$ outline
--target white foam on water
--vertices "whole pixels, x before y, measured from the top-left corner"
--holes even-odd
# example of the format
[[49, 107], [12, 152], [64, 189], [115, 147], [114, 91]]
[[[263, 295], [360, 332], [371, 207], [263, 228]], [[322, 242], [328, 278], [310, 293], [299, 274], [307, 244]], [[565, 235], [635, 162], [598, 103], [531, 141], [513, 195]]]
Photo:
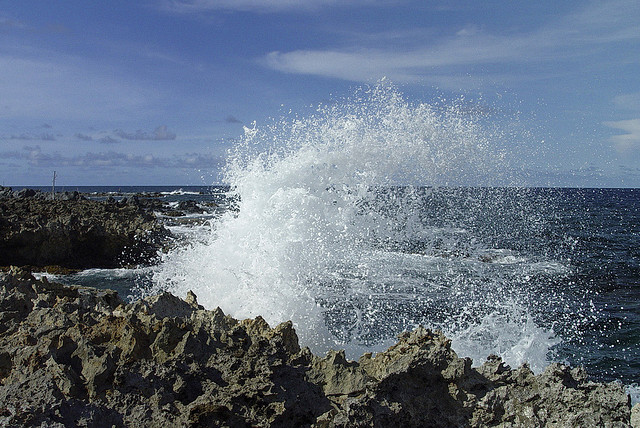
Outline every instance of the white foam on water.
[[32, 272], [32, 275], [38, 280], [42, 279], [43, 278], [47, 278], [48, 281], [58, 281], [61, 276], [61, 275], [57, 274], [53, 274], [46, 272]]
[[539, 373], [549, 364], [549, 349], [559, 341], [549, 329], [543, 328], [536, 324], [530, 314], [523, 308], [510, 302], [512, 307], [506, 306], [484, 315], [476, 322], [462, 328], [454, 324], [444, 331], [452, 340], [452, 346], [456, 351], [460, 355], [472, 358], [474, 365], [481, 365], [487, 357], [487, 351], [502, 358], [506, 363], [514, 367], [527, 363], [534, 372]]
[[[330, 348], [346, 348], [353, 359], [364, 351], [377, 351], [389, 345], [396, 333], [419, 325], [442, 329], [453, 338], [455, 350], [481, 360], [490, 354], [500, 354], [510, 365], [528, 361], [535, 367], [541, 366], [554, 341], [550, 331], [536, 325], [520, 299], [513, 298], [506, 280], [522, 260], [517, 255], [499, 253], [496, 263], [480, 263], [477, 256], [483, 250], [464, 227], [434, 227], [421, 220], [420, 205], [429, 192], [412, 186], [490, 185], [501, 178], [505, 153], [493, 144], [493, 136], [455, 107], [437, 108], [425, 103], [409, 104], [395, 88], [384, 83], [360, 90], [353, 97], [318, 109], [316, 114], [303, 118], [286, 118], [264, 127], [246, 128], [244, 138], [229, 155], [226, 177], [239, 209], [225, 213], [205, 235], [162, 256], [162, 263], [155, 269], [151, 293], [166, 290], [183, 297], [191, 289], [206, 308], [220, 307], [235, 318], [262, 316], [272, 325], [292, 319], [302, 343], [321, 353]], [[466, 240], [464, 252], [447, 247], [429, 251], [429, 243], [438, 241], [454, 247], [462, 241]], [[416, 239], [422, 243], [416, 250], [406, 247]]]
[[192, 191], [186, 191], [181, 188], [171, 191], [160, 192], [160, 194], [165, 195], [198, 195], [201, 193]]
[[135, 276], [136, 271], [132, 269], [120, 268], [89, 268], [74, 273], [73, 276], [78, 277], [89, 277], [112, 278], [127, 278]]
[[[175, 225], [164, 225], [174, 236], [190, 238], [194, 240], [201, 238], [199, 237], [207, 236], [210, 232], [212, 227], [209, 220], [203, 220], [203, 222], [181, 224]], [[199, 219], [203, 217], [194, 217]]]

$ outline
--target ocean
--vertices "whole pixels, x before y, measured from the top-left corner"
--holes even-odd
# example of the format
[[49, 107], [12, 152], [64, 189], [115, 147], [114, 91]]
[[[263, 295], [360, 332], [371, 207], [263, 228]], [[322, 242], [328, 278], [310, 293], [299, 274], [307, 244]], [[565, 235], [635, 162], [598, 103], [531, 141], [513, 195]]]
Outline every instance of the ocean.
[[171, 251], [162, 254], [155, 265], [136, 269], [90, 270], [58, 279], [64, 282], [112, 288], [131, 300], [165, 290], [183, 297], [191, 289], [206, 308], [220, 307], [235, 318], [262, 316], [272, 325], [292, 319], [302, 343], [318, 353], [341, 347], [353, 360], [364, 352], [376, 352], [392, 344], [398, 333], [419, 325], [444, 331], [452, 340], [453, 350], [480, 365], [489, 354], [499, 355], [512, 366], [528, 363], [536, 373], [552, 361], [584, 366], [594, 380], [624, 382], [636, 403], [640, 370], [640, 189], [527, 188], [493, 183], [509, 181], [504, 152], [492, 145], [492, 134], [482, 124], [453, 109], [446, 110], [406, 102], [396, 90], [378, 86], [306, 117], [283, 118], [264, 128], [246, 128], [244, 137], [230, 153], [223, 177], [230, 187], [202, 186], [66, 188], [105, 197], [109, 191], [120, 197], [147, 191], [171, 203], [194, 199], [209, 212], [189, 215], [198, 221], [177, 224], [162, 218], [180, 239]]

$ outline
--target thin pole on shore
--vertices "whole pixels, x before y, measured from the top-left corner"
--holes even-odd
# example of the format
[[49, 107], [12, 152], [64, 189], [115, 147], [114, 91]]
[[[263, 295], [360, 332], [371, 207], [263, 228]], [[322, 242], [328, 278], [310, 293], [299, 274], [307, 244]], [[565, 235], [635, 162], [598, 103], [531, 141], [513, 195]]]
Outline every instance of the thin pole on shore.
[[56, 171], [53, 172], [52, 187], [52, 200], [55, 200], [55, 187], [56, 175]]

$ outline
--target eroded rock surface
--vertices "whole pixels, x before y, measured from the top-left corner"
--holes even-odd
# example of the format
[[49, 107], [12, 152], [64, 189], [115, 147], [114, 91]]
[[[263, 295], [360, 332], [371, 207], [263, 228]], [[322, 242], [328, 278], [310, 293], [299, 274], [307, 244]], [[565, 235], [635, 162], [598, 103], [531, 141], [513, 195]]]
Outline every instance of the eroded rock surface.
[[494, 357], [478, 368], [471, 368], [471, 360], [458, 357], [443, 334], [420, 328], [400, 336], [397, 344], [375, 356], [365, 354], [358, 362], [348, 361], [343, 352], [333, 351], [322, 358], [301, 347], [290, 321], [272, 328], [261, 318], [238, 321], [218, 310], [208, 311], [199, 306], [192, 292], [184, 300], [166, 293], [127, 305], [112, 291], [66, 286], [35, 279], [29, 273], [16, 269], [0, 276], [0, 426], [113, 426], [158, 427], [175, 426], [344, 427], [567, 426], [629, 427], [631, 414], [629, 400], [621, 385], [590, 383], [582, 370], [554, 364], [536, 376], [526, 366], [513, 370]]
[[133, 198], [127, 203], [110, 203], [83, 199], [75, 192], [67, 199], [61, 198], [54, 200], [46, 199], [44, 193], [33, 191], [20, 196], [11, 192], [0, 198], [0, 266], [17, 265], [29, 265], [41, 267], [49, 265], [58, 265], [70, 268], [109, 267], [148, 262], [157, 252], [168, 232], [155, 218], [140, 207]]

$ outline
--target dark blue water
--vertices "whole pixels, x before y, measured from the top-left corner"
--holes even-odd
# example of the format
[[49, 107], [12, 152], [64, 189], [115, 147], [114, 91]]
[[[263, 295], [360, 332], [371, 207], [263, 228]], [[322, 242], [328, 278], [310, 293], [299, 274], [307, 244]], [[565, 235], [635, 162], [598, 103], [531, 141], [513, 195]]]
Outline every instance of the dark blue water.
[[[571, 362], [584, 364], [593, 375], [604, 379], [621, 378], [628, 382], [638, 382], [640, 375], [640, 192], [636, 189], [586, 189], [546, 191], [554, 198], [556, 206], [553, 221], [549, 222], [549, 246], [557, 245], [557, 254], [573, 266], [565, 284], [573, 295], [593, 300], [593, 314], [581, 325], [581, 329], [560, 347], [561, 352], [570, 356]], [[562, 245], [563, 241], [570, 243]]]
[[[595, 378], [602, 380], [622, 379], [626, 383], [636, 383], [640, 377], [640, 189], [560, 189], [534, 188], [530, 189], [445, 189], [433, 192], [426, 200], [422, 211], [428, 222], [471, 229], [486, 247], [508, 249], [527, 257], [530, 263], [558, 263], [567, 270], [562, 273], [538, 274], [522, 278], [522, 295], [540, 325], [551, 326], [562, 342], [554, 348], [556, 358], [577, 365], [584, 365]], [[468, 242], [456, 242], [459, 251], [467, 251]], [[449, 249], [452, 243], [444, 243]]]

